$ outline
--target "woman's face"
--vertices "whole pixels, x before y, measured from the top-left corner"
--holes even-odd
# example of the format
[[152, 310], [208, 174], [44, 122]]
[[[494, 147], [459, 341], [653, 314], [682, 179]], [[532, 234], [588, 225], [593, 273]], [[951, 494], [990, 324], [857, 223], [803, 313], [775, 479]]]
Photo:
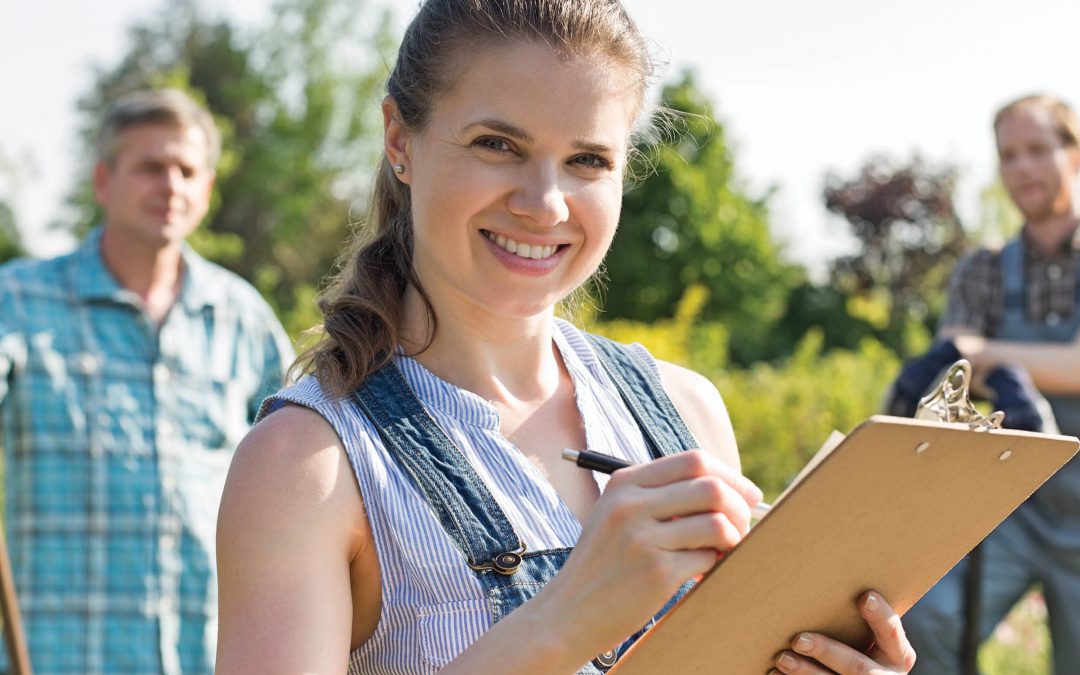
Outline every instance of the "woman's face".
[[387, 123], [387, 152], [392, 162], [406, 165], [401, 178], [411, 186], [415, 234], [414, 268], [438, 315], [463, 312], [525, 317], [545, 312], [589, 277], [599, 265], [615, 233], [621, 205], [622, 179], [631, 128], [640, 103], [636, 78], [630, 70], [602, 58], [566, 61], [541, 44], [522, 43], [479, 50], [462, 65], [453, 86], [439, 97], [426, 129], [412, 134], [390, 119]]

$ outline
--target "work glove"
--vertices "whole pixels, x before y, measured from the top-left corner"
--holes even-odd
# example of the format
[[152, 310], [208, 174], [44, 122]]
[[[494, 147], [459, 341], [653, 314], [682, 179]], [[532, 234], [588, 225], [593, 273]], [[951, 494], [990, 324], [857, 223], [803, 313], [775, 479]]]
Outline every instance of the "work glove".
[[1010, 429], [1040, 432], [1044, 430], [1044, 420], [1039, 408], [1039, 403], [1043, 398], [1025, 368], [1015, 364], [1002, 364], [995, 367], [985, 379], [986, 386], [993, 391], [993, 408], [1006, 413], [1002, 426]]

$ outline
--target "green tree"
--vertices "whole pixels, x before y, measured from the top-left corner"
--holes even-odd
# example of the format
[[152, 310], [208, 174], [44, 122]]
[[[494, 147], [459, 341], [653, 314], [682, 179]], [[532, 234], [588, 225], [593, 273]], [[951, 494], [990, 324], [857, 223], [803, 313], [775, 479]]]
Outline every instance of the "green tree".
[[830, 265], [830, 282], [848, 297], [847, 311], [869, 323], [883, 342], [902, 355], [910, 355], [926, 348], [928, 336], [943, 308], [948, 276], [969, 241], [953, 205], [956, 171], [953, 167], [931, 167], [917, 156], [904, 163], [897, 163], [878, 156], [866, 162], [857, 175], [847, 180], [833, 173], [827, 176], [823, 196], [828, 210], [844, 218], [858, 243], [856, 253], [834, 259]]
[[[129, 52], [115, 67], [101, 72], [79, 105], [86, 117], [84, 135], [89, 150], [102, 112], [109, 101], [126, 91], [149, 86], [179, 86], [207, 103], [223, 131], [225, 151], [218, 168], [217, 197], [205, 224], [190, 241], [199, 251], [252, 281], [277, 309], [293, 335], [318, 321], [313, 301], [321, 277], [331, 268], [366, 202], [366, 187], [375, 164], [381, 120], [377, 103], [385, 73], [384, 57], [392, 49], [387, 17], [372, 22], [367, 3], [344, 0], [284, 0], [275, 7], [271, 26], [244, 31], [225, 20], [205, 20], [195, 0], [182, 0], [167, 7], [155, 17], [132, 28]], [[80, 207], [79, 222], [70, 225], [83, 229], [100, 220], [88, 179], [75, 188], [71, 202]], [[84, 175], [89, 177], [93, 156], [88, 149]]]
[[977, 226], [972, 233], [972, 238], [981, 243], [1003, 242], [1019, 233], [1024, 218], [1013, 202], [1004, 186], [998, 177], [981, 191]]
[[729, 331], [732, 360], [745, 363], [763, 357], [761, 340], [783, 309], [787, 291], [800, 276], [797, 269], [781, 261], [779, 248], [770, 235], [766, 196], [750, 197], [741, 183], [722, 125], [711, 117], [711, 104], [696, 84], [693, 74], [685, 71], [680, 80], [664, 88], [661, 102], [677, 116], [660, 114], [656, 121], [663, 137], [656, 146], [639, 145], [638, 150], [651, 159], [654, 170], [625, 195], [619, 233], [605, 263], [609, 282], [601, 295], [605, 319], [652, 321], [673, 317], [683, 295], [693, 286], [703, 287], [709, 294], [699, 313], [699, 320], [723, 322]]
[[17, 223], [14, 209], [11, 204], [17, 185], [18, 170], [14, 163], [0, 150], [0, 263], [26, 254], [25, 250]]
[[0, 200], [0, 263], [26, 254], [22, 246], [21, 239], [16, 223], [14, 211], [6, 201]]

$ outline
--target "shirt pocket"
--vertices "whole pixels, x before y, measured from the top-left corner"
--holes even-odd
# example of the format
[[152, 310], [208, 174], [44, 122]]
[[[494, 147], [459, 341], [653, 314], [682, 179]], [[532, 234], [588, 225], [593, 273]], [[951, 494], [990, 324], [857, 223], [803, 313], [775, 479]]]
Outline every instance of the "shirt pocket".
[[490, 627], [491, 621], [487, 600], [477, 599], [417, 607], [418, 629], [424, 659], [427, 664], [441, 668], [448, 664], [485, 633]]
[[161, 399], [171, 402], [169, 411], [160, 411], [182, 429], [176, 429], [186, 440], [196, 446], [209, 451], [232, 451], [249, 429], [247, 409], [248, 390], [238, 382], [180, 372], [168, 373], [170, 395]]

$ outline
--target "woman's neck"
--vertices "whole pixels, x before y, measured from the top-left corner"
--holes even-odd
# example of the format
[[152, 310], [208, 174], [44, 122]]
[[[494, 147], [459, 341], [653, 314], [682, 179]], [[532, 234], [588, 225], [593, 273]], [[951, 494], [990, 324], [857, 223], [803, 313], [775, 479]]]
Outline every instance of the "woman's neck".
[[[553, 312], [525, 318], [512, 318], [493, 315], [479, 308], [463, 311], [437, 311], [438, 326], [430, 346], [414, 357], [426, 368], [448, 382], [474, 393], [489, 401], [511, 403], [517, 401], [547, 399], [558, 386], [561, 368], [552, 337], [554, 326]], [[424, 304], [416, 290], [410, 286], [405, 293], [402, 341], [408, 353], [414, 353], [426, 342], [430, 324]]]

